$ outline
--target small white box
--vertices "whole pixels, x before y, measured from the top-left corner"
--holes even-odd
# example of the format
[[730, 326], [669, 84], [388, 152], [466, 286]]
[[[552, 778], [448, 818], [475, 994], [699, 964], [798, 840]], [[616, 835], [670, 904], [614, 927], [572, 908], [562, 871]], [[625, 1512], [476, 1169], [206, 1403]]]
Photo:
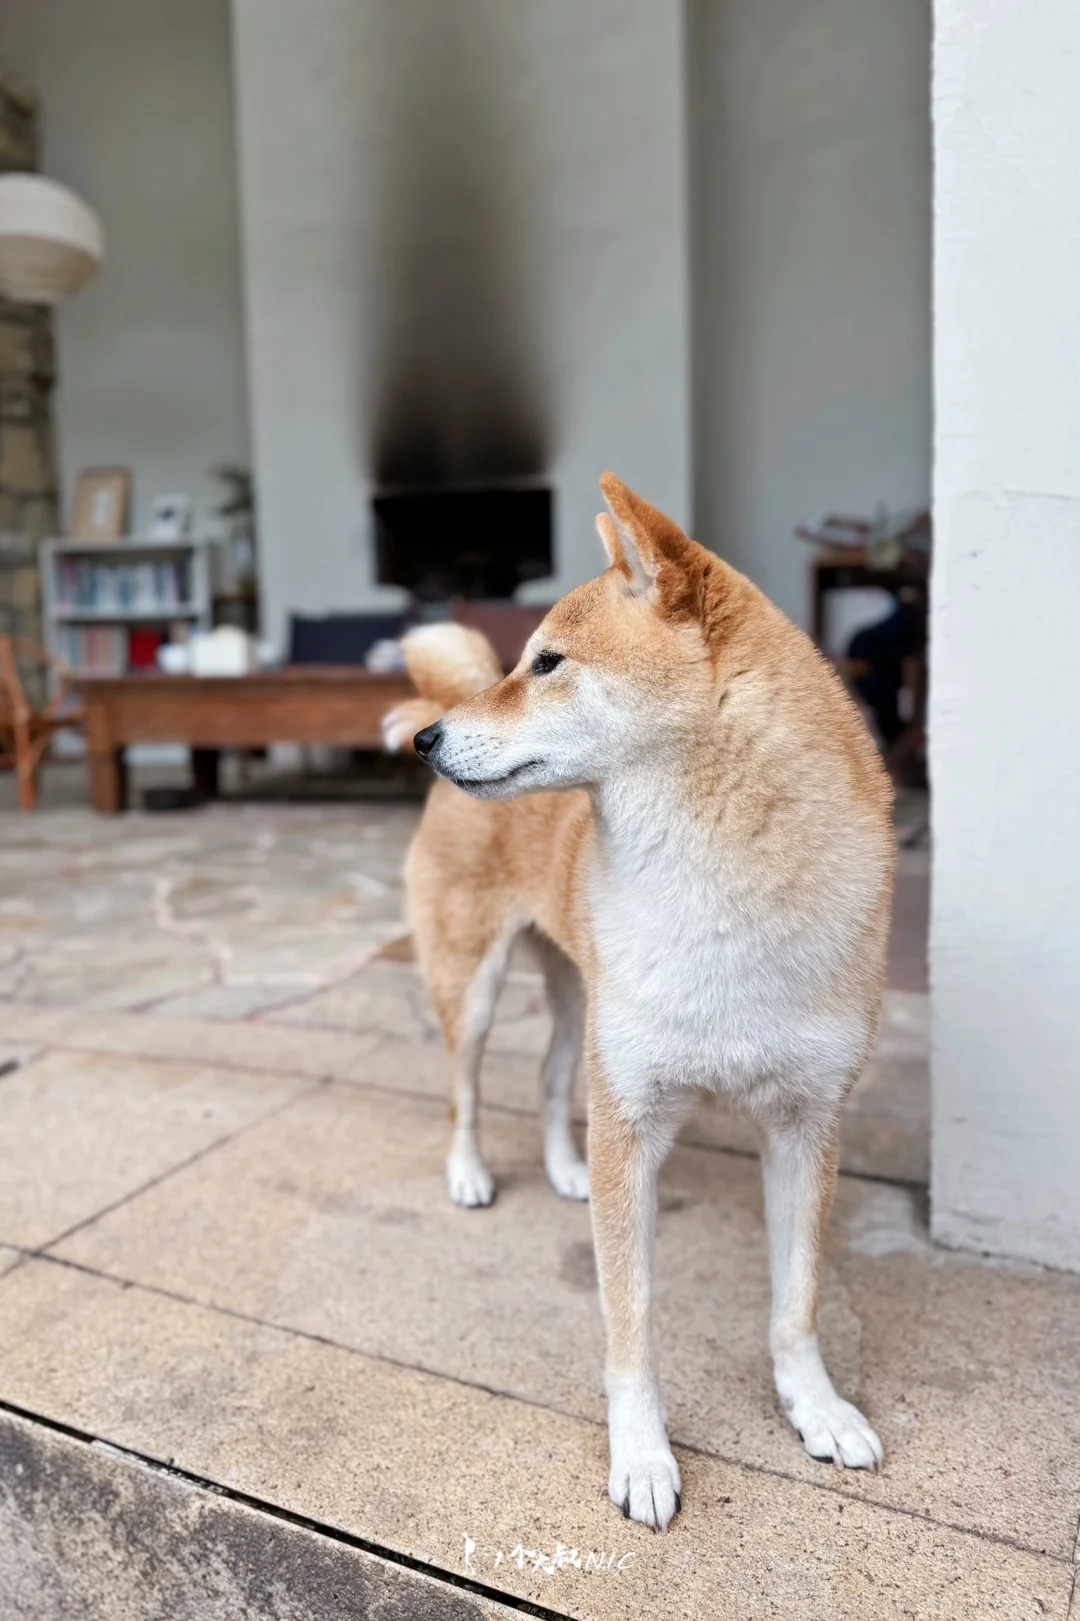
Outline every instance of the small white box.
[[256, 667], [257, 659], [254, 640], [235, 626], [222, 626], [209, 633], [193, 637], [190, 643], [190, 672], [196, 676], [228, 677], [245, 675]]

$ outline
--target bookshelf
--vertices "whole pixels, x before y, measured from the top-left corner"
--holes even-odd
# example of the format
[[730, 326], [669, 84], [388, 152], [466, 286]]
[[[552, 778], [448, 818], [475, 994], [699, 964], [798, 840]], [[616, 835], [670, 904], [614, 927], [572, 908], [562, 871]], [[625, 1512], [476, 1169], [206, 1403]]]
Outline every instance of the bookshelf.
[[210, 540], [185, 538], [171, 543], [136, 539], [106, 544], [59, 539], [43, 541], [39, 552], [45, 641], [48, 650], [81, 675], [119, 675], [134, 669], [156, 667], [156, 645], [174, 638], [175, 629], [210, 630], [212, 619]]

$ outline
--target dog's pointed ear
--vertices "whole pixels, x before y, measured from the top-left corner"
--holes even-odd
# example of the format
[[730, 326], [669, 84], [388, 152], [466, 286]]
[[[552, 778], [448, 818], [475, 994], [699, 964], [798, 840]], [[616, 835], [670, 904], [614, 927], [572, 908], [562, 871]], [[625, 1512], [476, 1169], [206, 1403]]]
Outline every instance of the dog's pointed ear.
[[684, 576], [698, 572], [696, 565], [700, 550], [673, 521], [633, 492], [612, 473], [604, 473], [599, 482], [611, 515], [598, 518], [597, 527], [613, 565], [622, 572], [635, 595], [649, 595], [658, 607], [684, 598]]

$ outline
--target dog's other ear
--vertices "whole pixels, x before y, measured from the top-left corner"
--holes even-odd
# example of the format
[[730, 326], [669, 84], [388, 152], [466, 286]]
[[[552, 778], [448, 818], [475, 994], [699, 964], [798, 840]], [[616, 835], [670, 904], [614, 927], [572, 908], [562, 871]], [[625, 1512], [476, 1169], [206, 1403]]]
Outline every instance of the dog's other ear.
[[669, 518], [633, 492], [614, 475], [606, 472], [599, 481], [610, 513], [597, 519], [597, 527], [612, 563], [622, 572], [635, 595], [648, 595], [658, 609], [674, 617], [700, 617], [703, 564], [707, 555]]
[[612, 517], [606, 512], [598, 515], [596, 519], [596, 529], [611, 565], [620, 571], [636, 594], [646, 592], [654, 582], [655, 576], [647, 572], [640, 554], [632, 541], [626, 544]]
[[[608, 512], [597, 515], [596, 528], [612, 566], [622, 574], [635, 595], [645, 595], [654, 584], [657, 571], [648, 567], [631, 530], [621, 524]], [[613, 479], [613, 475], [605, 475], [600, 482], [603, 488], [605, 479]]]

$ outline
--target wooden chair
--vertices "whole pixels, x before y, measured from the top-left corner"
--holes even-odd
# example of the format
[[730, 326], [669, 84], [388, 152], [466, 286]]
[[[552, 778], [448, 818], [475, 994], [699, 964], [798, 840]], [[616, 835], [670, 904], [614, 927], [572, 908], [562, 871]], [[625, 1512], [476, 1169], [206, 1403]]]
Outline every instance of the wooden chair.
[[[34, 810], [37, 803], [37, 779], [42, 759], [54, 736], [62, 729], [80, 727], [84, 718], [81, 708], [66, 707], [74, 678], [67, 666], [26, 638], [0, 632], [0, 764], [13, 766], [17, 776], [19, 801], [22, 810]], [[54, 673], [56, 677], [54, 693], [43, 706], [35, 708], [27, 694], [19, 666], [20, 658], [29, 664]]]

